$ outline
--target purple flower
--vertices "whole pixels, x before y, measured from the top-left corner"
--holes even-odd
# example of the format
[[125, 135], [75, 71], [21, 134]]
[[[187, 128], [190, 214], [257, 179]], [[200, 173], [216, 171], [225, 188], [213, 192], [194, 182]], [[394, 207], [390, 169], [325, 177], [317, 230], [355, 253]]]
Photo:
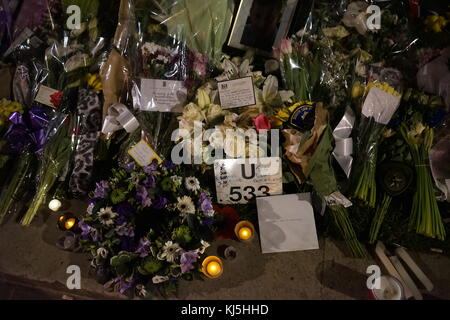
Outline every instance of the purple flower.
[[167, 169], [168, 170], [175, 170], [176, 166], [173, 162], [169, 160], [165, 160], [163, 163], [163, 167]]
[[103, 180], [98, 183], [96, 183], [96, 188], [94, 192], [94, 197], [97, 198], [107, 198], [108, 194], [108, 190], [109, 186], [108, 181]]
[[190, 251], [186, 252], [183, 252], [180, 259], [182, 273], [185, 273], [193, 269], [194, 269], [193, 263], [195, 263], [199, 257], [198, 253], [194, 251]]
[[117, 212], [121, 218], [122, 217], [128, 219], [131, 215], [133, 211], [133, 210], [132, 206], [128, 203], [121, 203], [116, 206], [115, 212]]
[[125, 170], [128, 172], [132, 171], [134, 169], [135, 165], [135, 163], [133, 162], [131, 162], [126, 166]]
[[201, 224], [204, 226], [209, 226], [213, 224], [215, 220], [214, 218], [210, 217], [211, 218], [206, 218], [202, 220]]
[[83, 220], [79, 220], [81, 221], [78, 224], [78, 225], [81, 230], [82, 231], [81, 236], [83, 239], [87, 239], [88, 238], [90, 234], [94, 229], [90, 226]]
[[201, 208], [204, 213], [205, 213], [209, 212], [213, 210], [213, 207], [211, 199], [205, 194], [207, 193], [202, 192], [200, 195]]
[[145, 207], [149, 207], [152, 203], [150, 198], [148, 196], [148, 192], [146, 188], [144, 186], [140, 185], [137, 188], [136, 196], [136, 200], [140, 201], [142, 206], [145, 208]]
[[147, 256], [148, 256], [148, 250], [150, 246], [150, 242], [145, 238], [141, 238], [139, 242], [138, 247], [135, 252], [137, 254], [139, 254], [139, 257], [143, 258]]
[[168, 204], [168, 200], [164, 197], [160, 195], [157, 195], [155, 199], [153, 200], [152, 204], [152, 208], [156, 210], [160, 210], [164, 209], [167, 205]]
[[148, 176], [143, 182], [144, 186], [147, 188], [155, 188], [156, 186], [156, 176], [152, 174], [153, 175]]
[[130, 237], [130, 238], [134, 237], [134, 228], [130, 226], [131, 227], [127, 227], [127, 224], [123, 224], [121, 225], [116, 227], [115, 231], [119, 236]]
[[119, 284], [119, 291], [122, 295], [123, 294], [128, 290], [134, 286], [135, 282], [135, 280], [128, 282], [121, 277], [118, 277], [113, 279], [114, 282]]
[[158, 163], [157, 161], [153, 161], [151, 164], [145, 167], [144, 166], [144, 171], [147, 175], [151, 175], [155, 173], [157, 171], [158, 167]]

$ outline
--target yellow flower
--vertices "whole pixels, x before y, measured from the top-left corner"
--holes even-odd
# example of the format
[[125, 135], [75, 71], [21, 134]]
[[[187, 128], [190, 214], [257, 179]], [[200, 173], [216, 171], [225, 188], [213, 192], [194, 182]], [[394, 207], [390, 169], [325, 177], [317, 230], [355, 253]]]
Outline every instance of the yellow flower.
[[102, 90], [102, 86], [101, 79], [99, 75], [100, 74], [92, 74], [88, 73], [86, 78], [89, 88], [94, 91], [100, 91]]
[[363, 95], [364, 93], [364, 88], [359, 81], [356, 81], [353, 86], [352, 91], [352, 98], [357, 98]]
[[401, 98], [402, 95], [386, 82], [369, 82], [367, 86], [366, 87], [365, 93], [367, 94], [373, 87], [376, 87], [381, 90], [385, 92], [395, 96], [399, 98]]
[[436, 33], [442, 32], [443, 28], [447, 25], [448, 21], [442, 16], [436, 15], [432, 15], [427, 17], [426, 17], [424, 21], [425, 29], [428, 32], [432, 31]]

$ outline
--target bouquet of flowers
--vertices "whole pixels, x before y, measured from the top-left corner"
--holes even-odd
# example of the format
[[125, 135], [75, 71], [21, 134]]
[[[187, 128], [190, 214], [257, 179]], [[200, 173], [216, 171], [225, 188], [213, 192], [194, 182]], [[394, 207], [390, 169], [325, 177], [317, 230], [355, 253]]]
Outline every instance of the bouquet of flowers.
[[93, 254], [92, 264], [100, 281], [107, 287], [114, 288], [124, 294], [135, 293], [143, 297], [148, 297], [150, 292], [162, 289], [164, 293], [174, 287], [176, 282], [182, 279], [191, 280], [199, 271], [199, 264], [215, 230], [215, 214], [209, 192], [201, 187], [199, 180], [185, 172], [183, 168], [168, 161], [159, 165], [155, 162], [143, 168], [131, 163], [126, 168], [112, 169], [113, 174], [109, 180], [99, 182], [92, 196], [87, 213], [79, 223], [81, 231], [81, 242], [85, 250]]
[[[367, 94], [362, 109], [362, 115], [360, 120], [356, 146], [356, 160], [352, 178], [355, 182], [355, 186], [353, 196], [369, 206], [370, 208], [374, 208], [376, 203], [376, 184], [375, 175], [377, 160], [378, 148], [383, 130], [389, 122], [399, 106], [401, 97], [401, 75], [397, 70], [388, 68], [381, 68], [379, 74], [372, 74], [374, 78], [369, 77], [372, 81], [367, 85], [366, 90]], [[378, 79], [374, 81], [371, 79]]]
[[[249, 129], [254, 133], [263, 130], [270, 130], [272, 126], [270, 118], [273, 115], [289, 101], [293, 94], [289, 91], [279, 90], [277, 77], [270, 75], [265, 79], [260, 71], [253, 71], [252, 57], [246, 57], [225, 58], [222, 63], [223, 73], [215, 78], [210, 80], [203, 86], [197, 90], [196, 100], [186, 105], [183, 109], [182, 115], [178, 117], [180, 133], [178, 137], [187, 153], [189, 158], [194, 154], [198, 155], [194, 148], [197, 147], [202, 155], [205, 162], [210, 165], [213, 151], [224, 153], [231, 157], [263, 157], [267, 154], [266, 150], [270, 142], [265, 143], [250, 138], [246, 144], [245, 137]], [[220, 105], [217, 82], [252, 76], [256, 101], [254, 106], [226, 109]], [[196, 125], [198, 130], [206, 130], [204, 141], [198, 146], [194, 145]]]
[[417, 188], [413, 200], [409, 227], [418, 233], [426, 236], [444, 241], [446, 236], [444, 227], [437, 203], [432, 176], [429, 167], [429, 153], [433, 144], [434, 130], [426, 125], [424, 125], [420, 115], [416, 114], [409, 121], [401, 124], [401, 133], [410, 149], [416, 170], [417, 182]]

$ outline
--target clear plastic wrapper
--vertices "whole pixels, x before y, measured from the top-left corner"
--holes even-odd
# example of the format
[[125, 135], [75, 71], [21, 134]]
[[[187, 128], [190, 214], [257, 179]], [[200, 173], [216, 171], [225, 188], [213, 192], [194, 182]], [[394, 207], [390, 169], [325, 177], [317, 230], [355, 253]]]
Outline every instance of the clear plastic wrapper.
[[40, 161], [37, 173], [37, 188], [36, 193], [27, 211], [21, 221], [22, 225], [27, 226], [31, 224], [40, 207], [46, 200], [48, 194], [54, 186], [60, 176], [64, 174], [64, 170], [68, 167], [77, 143], [76, 128], [78, 127], [80, 119], [76, 114], [70, 114], [68, 115], [60, 114], [53, 120], [49, 131], [55, 132], [47, 142]]
[[358, 133], [356, 141], [356, 157], [354, 170], [352, 174], [352, 180], [355, 181], [353, 195], [356, 198], [367, 204], [371, 208], [375, 207], [377, 198], [376, 187], [375, 174], [377, 163], [378, 148], [382, 137], [382, 132], [400, 105], [403, 89], [402, 75], [399, 71], [391, 68], [387, 68], [377, 65], [373, 65], [369, 73], [365, 96], [361, 111], [362, 114], [358, 126]]

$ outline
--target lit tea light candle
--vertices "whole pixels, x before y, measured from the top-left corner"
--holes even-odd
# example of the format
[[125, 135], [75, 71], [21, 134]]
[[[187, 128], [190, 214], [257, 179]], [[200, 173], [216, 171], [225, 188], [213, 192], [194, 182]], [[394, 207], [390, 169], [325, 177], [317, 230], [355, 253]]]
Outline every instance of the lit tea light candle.
[[49, 203], [48, 208], [49, 206], [49, 209], [55, 212], [59, 211], [62, 205], [61, 201], [57, 199], [52, 199]]
[[59, 228], [63, 231], [67, 231], [76, 229], [77, 227], [78, 219], [71, 214], [67, 215], [61, 215], [58, 219], [58, 224]]
[[74, 226], [76, 222], [76, 219], [72, 218], [70, 218], [65, 221], [65, 229], [68, 230], [72, 229]]
[[247, 240], [251, 238], [252, 234], [252, 232], [250, 228], [246, 227], [242, 227], [239, 231], [239, 238], [243, 240]]
[[235, 229], [235, 233], [238, 239], [242, 241], [250, 241], [254, 238], [255, 231], [254, 227], [252, 223], [248, 221], [241, 221], [236, 225]]
[[201, 271], [209, 278], [214, 279], [212, 278], [217, 278], [221, 276], [223, 272], [223, 266], [222, 262], [219, 257], [213, 256], [209, 256], [203, 261], [202, 265], [202, 269]]

